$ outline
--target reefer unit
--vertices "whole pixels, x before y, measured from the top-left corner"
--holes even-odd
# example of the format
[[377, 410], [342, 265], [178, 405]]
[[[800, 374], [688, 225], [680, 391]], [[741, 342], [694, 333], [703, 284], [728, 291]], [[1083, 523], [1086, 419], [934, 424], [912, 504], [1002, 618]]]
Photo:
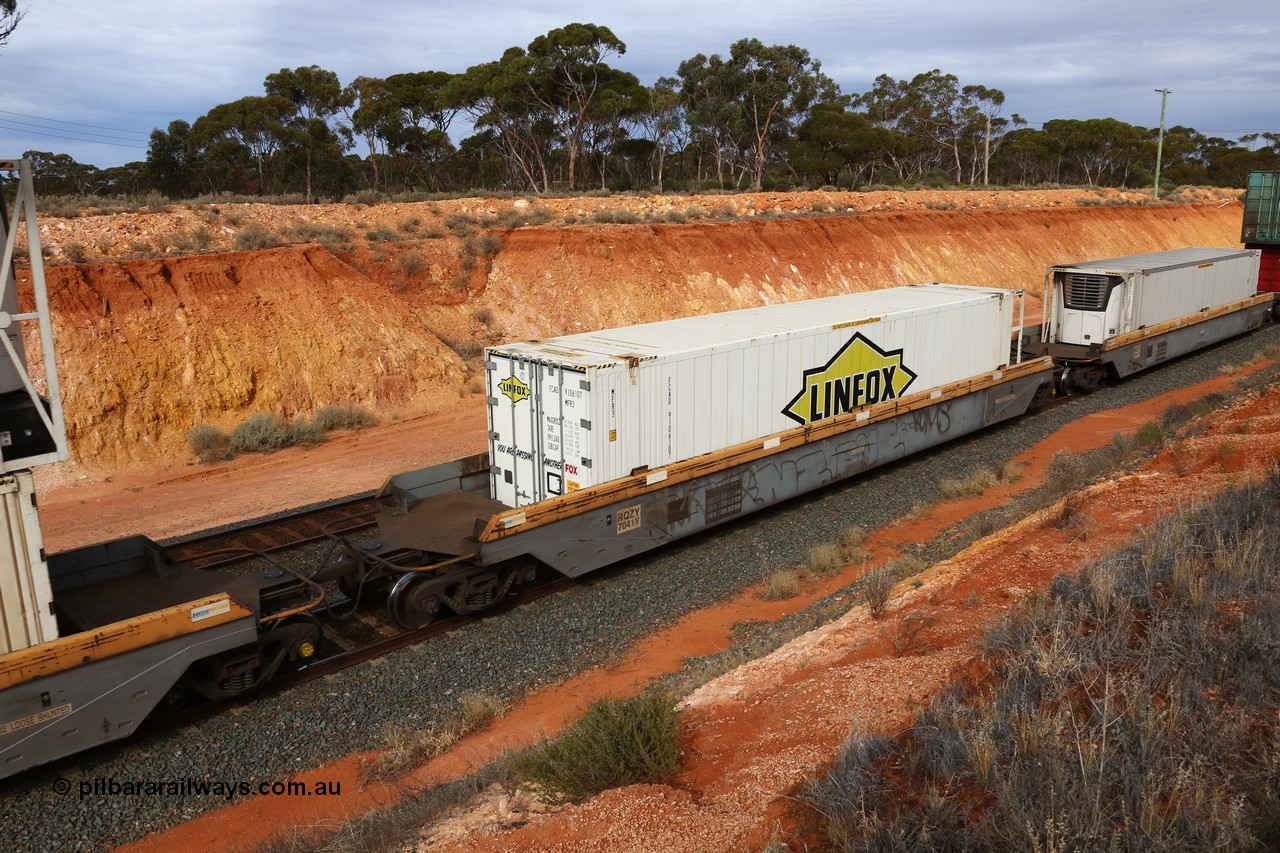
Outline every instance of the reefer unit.
[[1101, 344], [1113, 337], [1249, 298], [1256, 294], [1260, 254], [1256, 251], [1197, 247], [1048, 267], [1045, 286], [1052, 288], [1053, 312], [1051, 319], [1052, 340], [1057, 343], [1087, 346]]
[[515, 508], [717, 450], [997, 369], [1009, 362], [1016, 291], [933, 283], [756, 308], [492, 347], [486, 350], [492, 498]]

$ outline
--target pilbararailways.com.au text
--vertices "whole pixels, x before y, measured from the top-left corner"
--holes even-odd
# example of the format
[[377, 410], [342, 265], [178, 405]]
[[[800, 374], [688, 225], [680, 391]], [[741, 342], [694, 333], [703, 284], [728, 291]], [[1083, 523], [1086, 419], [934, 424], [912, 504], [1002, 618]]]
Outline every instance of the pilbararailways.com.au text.
[[77, 782], [74, 786], [70, 780], [63, 778], [56, 780], [52, 787], [56, 793], [66, 795], [75, 790], [81, 800], [92, 797], [218, 797], [228, 800], [238, 797], [271, 796], [341, 796], [341, 781], [318, 781], [312, 782], [290, 781], [254, 782], [239, 780], [220, 780], [187, 778], [162, 780], [152, 779], [147, 780], [110, 777], [95, 777]]

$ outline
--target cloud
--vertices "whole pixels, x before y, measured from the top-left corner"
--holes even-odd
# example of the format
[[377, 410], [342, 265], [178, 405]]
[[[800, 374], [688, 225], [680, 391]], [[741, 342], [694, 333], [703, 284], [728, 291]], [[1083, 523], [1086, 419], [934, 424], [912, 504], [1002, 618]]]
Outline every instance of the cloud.
[[[6, 157], [28, 149], [64, 151], [82, 162], [110, 165], [145, 156], [145, 134], [178, 118], [192, 121], [218, 104], [261, 93], [264, 76], [282, 68], [316, 64], [336, 72], [342, 80], [417, 70], [462, 71], [573, 21], [609, 26], [629, 47], [614, 63], [649, 83], [697, 53], [727, 55], [731, 43], [745, 37], [805, 47], [846, 92], [866, 91], [879, 73], [905, 79], [933, 68], [1006, 92], [1006, 115], [1017, 111], [1032, 119], [1107, 117], [1153, 127], [1160, 117], [1156, 88], [1171, 88], [1170, 121], [1198, 128], [1280, 129], [1280, 61], [1274, 12], [1260, 0], [1240, 0], [1228, 8], [1189, 0], [1167, 0], [1156, 7], [1102, 0], [1054, 4], [1009, 0], [857, 2], [830, 0], [657, 0], [603, 4], [561, 0], [533, 4], [500, 0], [469, 6], [435, 1], [375, 0], [360, 5], [323, 0], [226, 0], [218, 4], [155, 0], [48, 0], [33, 5], [7, 48], [0, 49], [0, 70], [11, 83], [0, 95], [0, 148]], [[126, 150], [38, 135], [11, 122], [9, 112], [40, 116], [76, 137], [74, 122], [129, 130], [141, 147]]]

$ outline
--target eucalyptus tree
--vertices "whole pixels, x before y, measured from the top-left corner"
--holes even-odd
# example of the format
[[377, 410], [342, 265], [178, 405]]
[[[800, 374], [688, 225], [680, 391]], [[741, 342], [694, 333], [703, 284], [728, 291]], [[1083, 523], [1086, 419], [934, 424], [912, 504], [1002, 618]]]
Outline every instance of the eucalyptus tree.
[[847, 108], [848, 98], [814, 104], [808, 117], [796, 127], [794, 137], [788, 145], [788, 163], [799, 180], [835, 186], [843, 173], [849, 173], [854, 183], [859, 183], [865, 178], [874, 179], [875, 168], [884, 166], [907, 150], [907, 141], [900, 133], [876, 126], [864, 114], [852, 112]]
[[276, 95], [246, 97], [216, 106], [193, 123], [191, 135], [193, 143], [202, 156], [224, 163], [249, 194], [275, 192], [273, 162], [275, 155], [293, 136], [288, 122], [296, 113], [294, 104], [286, 98]]
[[447, 95], [456, 75], [440, 71], [423, 71], [391, 75], [385, 79], [385, 96], [378, 103], [376, 109], [378, 132], [386, 143], [388, 152], [396, 155], [400, 177], [407, 189], [420, 179], [426, 179], [438, 189], [440, 184], [439, 167], [454, 151], [448, 132], [453, 121], [463, 109]]
[[68, 154], [32, 150], [23, 152], [22, 157], [30, 162], [34, 191], [40, 195], [95, 195], [100, 188], [100, 170], [95, 166], [80, 163]]
[[1059, 142], [1066, 162], [1079, 170], [1069, 177], [1089, 185], [1106, 185], [1127, 186], [1136, 167], [1142, 172], [1141, 181], [1145, 182], [1150, 173], [1141, 167], [1148, 160], [1154, 163], [1154, 143], [1146, 129], [1110, 118], [1083, 120], [1050, 120], [1043, 125], [1043, 132]]
[[166, 130], [153, 129], [149, 140], [146, 166], [150, 181], [153, 187], [171, 198], [184, 198], [193, 195], [197, 170], [197, 160], [191, 136], [191, 125], [186, 121], [179, 119], [170, 122]]
[[662, 76], [647, 91], [647, 108], [641, 111], [636, 120], [637, 125], [643, 129], [645, 138], [652, 144], [653, 165], [651, 179], [661, 193], [663, 185], [665, 162], [669, 151], [682, 149], [688, 138], [685, 108], [679, 94], [679, 81], [674, 77]]
[[731, 45], [729, 67], [737, 78], [743, 101], [742, 121], [754, 152], [753, 190], [760, 191], [768, 157], [774, 148], [785, 143], [794, 124], [802, 121], [814, 103], [837, 98], [840, 93], [835, 83], [822, 72], [820, 62], [810, 57], [808, 51], [793, 45], [767, 46], [757, 39], [742, 39]]
[[549, 162], [555, 125], [541, 98], [531, 97], [530, 90], [536, 83], [533, 78], [534, 62], [522, 48], [512, 47], [505, 51], [500, 59], [471, 67], [452, 81], [447, 89], [446, 98], [469, 113], [478, 132], [493, 131], [502, 147], [511, 184], [525, 184], [534, 192], [548, 192], [550, 188]]
[[[967, 141], [969, 165], [969, 183], [978, 183], [978, 176], [981, 171], [981, 183], [989, 184], [989, 169], [992, 153], [999, 147], [1006, 132], [1011, 126], [1022, 126], [1027, 122], [1015, 113], [1009, 120], [1000, 116], [1005, 102], [1005, 95], [1001, 90], [978, 85], [966, 85], [961, 89], [957, 110], [959, 130], [958, 137]], [[957, 168], [957, 183], [962, 182]]]
[[358, 76], [346, 88], [348, 106], [344, 110], [345, 121], [354, 133], [363, 138], [368, 148], [368, 157], [372, 173], [373, 190], [380, 187], [379, 150], [386, 151], [384, 123], [388, 114], [392, 109], [389, 101], [390, 93], [385, 78]]
[[969, 164], [969, 180], [977, 183], [979, 172], [987, 181], [992, 144], [1009, 127], [1009, 121], [998, 117], [1006, 98], [1000, 90], [977, 85], [961, 86], [956, 76], [935, 69], [915, 75], [911, 80], [899, 80], [887, 75], [877, 77], [872, 89], [855, 100], [857, 106], [864, 109], [875, 124], [902, 133], [911, 143], [908, 154], [896, 164], [903, 181], [934, 170], [950, 172], [956, 183], [965, 183], [965, 159]]
[[529, 45], [527, 55], [531, 61], [527, 90], [530, 96], [537, 100], [556, 128], [567, 153], [567, 188], [576, 189], [576, 165], [593, 112], [593, 106], [602, 89], [627, 82], [604, 61], [609, 57], [626, 53], [626, 45], [607, 27], [589, 23], [571, 23], [534, 39]]
[[0, 0], [0, 46], [5, 45], [25, 15], [25, 11], [17, 11], [17, 0]]
[[700, 181], [703, 176], [702, 157], [708, 155], [714, 160], [716, 178], [722, 189], [726, 183], [726, 171], [733, 171], [735, 155], [745, 150], [737, 135], [743, 127], [742, 114], [744, 109], [740, 80], [726, 61], [717, 54], [709, 56], [700, 53], [680, 63], [677, 71], [680, 82], [680, 95], [692, 143], [698, 155], [697, 176]]
[[264, 88], [268, 96], [282, 98], [294, 105], [294, 115], [288, 117], [285, 122], [304, 151], [305, 159], [304, 168], [306, 201], [311, 202], [313, 165], [317, 151], [326, 149], [333, 159], [339, 159], [347, 144], [330, 125], [328, 121], [351, 103], [352, 94], [341, 86], [336, 73], [312, 65], [293, 69], [284, 68], [265, 77]]
[[[631, 73], [614, 69], [607, 69], [600, 74], [600, 86], [581, 124], [581, 157], [594, 166], [596, 171], [595, 177], [602, 188], [606, 187], [609, 177], [611, 155], [620, 151], [620, 147], [633, 142], [630, 135], [649, 106], [649, 90]], [[585, 178], [586, 168], [578, 171]]]

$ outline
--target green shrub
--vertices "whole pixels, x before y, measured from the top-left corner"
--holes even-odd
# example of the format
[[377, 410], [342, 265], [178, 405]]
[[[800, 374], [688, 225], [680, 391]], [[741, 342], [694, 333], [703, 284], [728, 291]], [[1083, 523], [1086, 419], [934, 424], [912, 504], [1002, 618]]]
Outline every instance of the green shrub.
[[231, 459], [234, 455], [230, 447], [228, 435], [225, 431], [209, 424], [199, 424], [186, 432], [186, 438], [192, 450], [196, 454], [198, 461], [204, 464]]
[[1139, 443], [1149, 448], [1156, 448], [1164, 441], [1164, 433], [1160, 426], [1153, 422], [1149, 422], [1142, 425], [1136, 432], [1136, 437]]
[[632, 784], [661, 782], [681, 769], [679, 762], [681, 724], [672, 697], [660, 692], [652, 691], [631, 698], [599, 700], [590, 706], [580, 721], [554, 739], [532, 747], [516, 759], [516, 771], [526, 786], [534, 789], [549, 803], [560, 804], [579, 800], [608, 789]]
[[365, 428], [375, 425], [378, 421], [376, 416], [357, 405], [352, 403], [340, 405], [327, 405], [316, 411], [312, 419], [312, 423], [324, 432], [336, 430], [353, 430]]

